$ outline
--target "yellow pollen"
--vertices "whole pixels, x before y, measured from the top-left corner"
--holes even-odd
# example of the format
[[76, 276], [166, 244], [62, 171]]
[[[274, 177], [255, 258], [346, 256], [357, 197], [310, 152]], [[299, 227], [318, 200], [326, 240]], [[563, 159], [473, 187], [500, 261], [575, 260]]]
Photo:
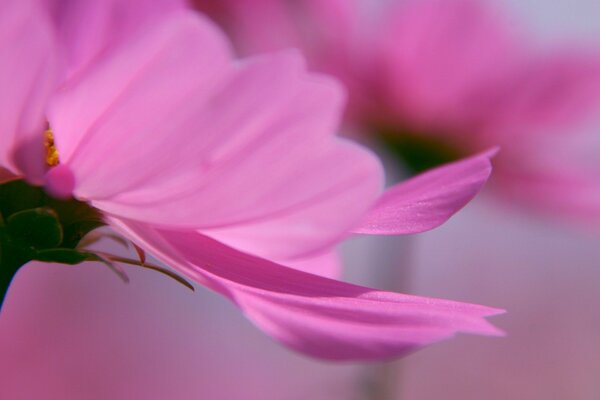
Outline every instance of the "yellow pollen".
[[46, 164], [51, 167], [57, 166], [59, 163], [59, 157], [58, 152], [55, 146], [53, 134], [51, 127], [45, 131], [45, 139], [44, 143], [46, 152]]

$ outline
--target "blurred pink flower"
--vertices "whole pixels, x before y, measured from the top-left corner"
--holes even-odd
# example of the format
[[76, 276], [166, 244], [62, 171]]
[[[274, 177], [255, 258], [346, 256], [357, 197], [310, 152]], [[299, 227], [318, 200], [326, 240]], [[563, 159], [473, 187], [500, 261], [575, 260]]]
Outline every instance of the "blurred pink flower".
[[516, 32], [513, 21], [485, 0], [362, 1], [356, 0], [262, 0], [251, 3], [227, 0], [209, 6], [210, 1], [196, 0], [195, 5], [209, 13], [227, 29], [242, 55], [297, 46], [307, 55], [311, 68], [338, 76], [350, 91], [347, 122], [369, 132], [416, 136], [441, 143], [459, 154], [468, 154], [496, 144], [503, 148], [495, 162], [494, 187], [503, 189], [497, 193], [525, 202], [533, 207], [595, 223], [600, 222], [600, 167], [597, 162], [583, 161], [585, 148], [566, 152], [564, 147], [577, 140], [573, 131], [600, 106], [600, 51], [575, 45], [540, 51]]
[[[489, 152], [436, 169], [389, 190], [380, 197], [383, 178], [378, 160], [364, 148], [333, 135], [343, 103], [343, 91], [330, 79], [305, 72], [302, 59], [296, 53], [279, 53], [240, 61], [232, 59], [227, 41], [211, 23], [191, 12], [175, 7], [143, 13], [146, 2], [137, 4], [145, 18], [128, 20], [121, 2], [104, 2], [99, 12], [95, 2], [78, 3], [78, 7], [59, 9], [51, 24], [33, 1], [10, 0], [2, 2], [0, 52], [9, 61], [0, 79], [7, 84], [0, 95], [0, 103], [12, 106], [9, 120], [0, 127], [5, 133], [0, 165], [15, 175], [45, 186], [48, 192], [60, 197], [72, 196], [100, 210], [108, 224], [170, 266], [232, 300], [258, 326], [287, 345], [313, 356], [331, 359], [375, 359], [396, 356], [461, 332], [495, 335], [500, 333], [483, 318], [500, 311], [485, 307], [377, 291], [297, 271], [272, 262], [315, 257], [330, 263], [332, 247], [352, 231], [364, 233], [412, 233], [428, 230], [444, 222], [476, 194], [490, 174]], [[46, 119], [52, 129], [60, 163], [49, 168], [45, 164], [42, 129]], [[113, 25], [112, 12], [124, 19]]]

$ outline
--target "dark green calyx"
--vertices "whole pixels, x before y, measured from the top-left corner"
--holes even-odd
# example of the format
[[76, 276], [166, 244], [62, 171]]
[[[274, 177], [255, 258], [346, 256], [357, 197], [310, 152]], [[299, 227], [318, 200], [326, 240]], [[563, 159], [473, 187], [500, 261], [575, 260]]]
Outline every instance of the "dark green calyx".
[[48, 195], [39, 187], [32, 186], [21, 180], [0, 184], [0, 304], [13, 277], [20, 267], [30, 261], [35, 260], [68, 264], [75, 264], [92, 259], [93, 254], [77, 249], [78, 244], [85, 235], [104, 224], [98, 211], [85, 203], [73, 199], [65, 200], [56, 199]]
[[16, 245], [37, 250], [51, 249], [60, 246], [63, 240], [63, 231], [57, 215], [55, 211], [49, 208], [36, 208], [17, 212], [11, 215], [7, 218], [5, 223], [8, 236]]
[[458, 147], [448, 141], [445, 141], [438, 136], [417, 133], [403, 130], [399, 131], [388, 128], [377, 129], [379, 133], [379, 138], [383, 144], [412, 174], [416, 174], [452, 161], [456, 161], [464, 156], [463, 152], [458, 149]]

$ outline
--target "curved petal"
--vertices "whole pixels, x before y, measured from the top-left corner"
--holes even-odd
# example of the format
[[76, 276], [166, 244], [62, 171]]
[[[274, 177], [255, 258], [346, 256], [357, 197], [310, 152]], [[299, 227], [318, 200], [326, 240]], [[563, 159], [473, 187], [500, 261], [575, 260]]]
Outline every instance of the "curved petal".
[[298, 270], [332, 279], [339, 279], [342, 274], [342, 263], [340, 255], [337, 250], [334, 249], [314, 256], [298, 259], [285, 261], [284, 264], [289, 267]]
[[0, 166], [5, 168], [18, 175], [26, 175], [31, 182], [39, 183], [44, 171], [43, 132], [45, 125], [44, 113], [47, 101], [57, 81], [58, 75], [58, 63], [51, 28], [41, 10], [33, 0], [3, 0], [0, 4], [0, 157]]
[[[106, 190], [121, 191], [126, 189], [131, 180], [117, 174], [110, 166], [129, 167], [145, 159], [147, 164], [161, 161], [161, 147], [165, 145], [172, 130], [166, 130], [165, 125], [176, 124], [180, 115], [172, 107], [183, 106], [182, 101], [201, 101], [203, 98], [189, 98], [190, 91], [208, 92], [215, 79], [230, 59], [229, 50], [225, 39], [215, 27], [193, 14], [182, 12], [173, 13], [154, 25], [151, 31], [132, 35], [122, 42], [116, 51], [94, 63], [75, 79], [70, 79], [52, 99], [48, 113], [61, 163], [76, 171], [79, 193], [90, 198], [110, 195]], [[112, 185], [100, 185], [94, 178], [107, 179], [107, 174], [111, 174]], [[127, 173], [136, 177], [148, 165], [143, 165]], [[162, 129], [165, 137], [157, 144], [156, 131]], [[124, 153], [128, 153], [130, 164], [125, 164]], [[105, 162], [109, 155], [111, 163]]]
[[[230, 242], [247, 241], [247, 228], [270, 240], [269, 255], [285, 258], [320, 250], [333, 242], [353, 225], [375, 200], [382, 187], [382, 171], [378, 160], [367, 150], [334, 136], [344, 99], [342, 88], [327, 78], [306, 72], [303, 61], [295, 52], [287, 52], [235, 63], [230, 60], [227, 45], [214, 26], [190, 13], [174, 13], [150, 34], [138, 37], [106, 60], [89, 69], [79, 82], [69, 82], [54, 99], [49, 113], [63, 169], [68, 168], [75, 177], [75, 195], [108, 213], [165, 226], [179, 226], [200, 229], [226, 229], [212, 234]], [[49, 190], [60, 189], [60, 182], [49, 173]]]
[[499, 331], [487, 322], [483, 317], [500, 313], [496, 309], [436, 299], [423, 298], [388, 292], [382, 292], [304, 273], [237, 251], [209, 238], [194, 232], [160, 230], [145, 224], [109, 219], [112, 226], [166, 263], [184, 273], [196, 281], [224, 295], [238, 305], [251, 320], [263, 330], [294, 349], [312, 356], [332, 360], [374, 360], [402, 355], [436, 341], [448, 338], [459, 332], [499, 336]]
[[491, 150], [481, 154], [433, 169], [394, 186], [385, 192], [365, 217], [360, 225], [352, 232], [367, 234], [399, 234], [420, 233], [434, 228], [442, 224], [467, 204], [481, 189], [490, 176], [492, 168], [490, 158], [498, 150]]
[[119, 41], [139, 30], [147, 29], [170, 12], [185, 7], [185, 0], [40, 0], [47, 8], [66, 56], [69, 75], [75, 74], [100, 55], [105, 56], [107, 52], [115, 47]]
[[[310, 256], [331, 246], [345, 236], [347, 232], [364, 214], [380, 192], [381, 185], [379, 161], [353, 143], [340, 140], [319, 159], [311, 160], [307, 154], [304, 165], [298, 166], [290, 165], [286, 182], [272, 182], [278, 186], [265, 188], [263, 193], [256, 193], [266, 197], [256, 200], [256, 205], [269, 206], [275, 211], [254, 219], [211, 229], [202, 229], [201, 232], [238, 249], [270, 259], [282, 260], [291, 258]], [[251, 174], [246, 170], [249, 176], [262, 176], [268, 169], [269, 159], [264, 159], [259, 165], [262, 169]], [[236, 189], [241, 193], [260, 190], [257, 186], [245, 188], [241, 182], [238, 186], [231, 185], [232, 194]], [[309, 152], [300, 143], [298, 151]], [[283, 204], [290, 204], [284, 210], [277, 212]], [[286, 158], [283, 162], [294, 163], [293, 159]], [[273, 159], [270, 165], [277, 165], [277, 159]], [[274, 153], [273, 157], [282, 158], [280, 154]], [[248, 203], [248, 208], [254, 207]]]
[[[337, 232], [350, 226], [374, 201], [381, 187], [382, 177], [380, 164], [371, 153], [334, 136], [342, 101], [341, 89], [331, 81], [304, 73], [301, 59], [294, 53], [282, 53], [253, 60], [229, 71], [218, 86], [193, 93], [177, 102], [181, 95], [173, 92], [165, 101], [177, 103], [162, 112], [137, 95], [131, 99], [131, 104], [143, 104], [138, 113], [145, 113], [148, 107], [158, 110], [151, 126], [147, 118], [132, 118], [136, 113], [127, 104], [91, 137], [87, 138], [89, 154], [110, 152], [111, 164], [102, 169], [97, 168], [98, 162], [89, 156], [74, 160], [72, 169], [78, 173], [79, 186], [75, 194], [94, 200], [95, 205], [110, 213], [164, 225], [184, 225], [191, 228], [205, 229], [262, 223], [267, 219], [275, 220], [314, 209], [312, 214], [344, 226], [335, 228]], [[321, 216], [326, 204], [330, 210], [346, 199], [345, 192], [356, 195], [346, 214]], [[302, 228], [314, 233], [313, 223]], [[128, 127], [139, 120], [142, 126]], [[110, 187], [102, 183], [112, 178]], [[127, 140], [120, 139], [127, 129]], [[209, 98], [195, 100], [193, 95]], [[131, 148], [139, 149], [136, 154], [131, 154]], [[117, 136], [121, 144], [115, 146]], [[305, 224], [309, 218], [301, 218]]]

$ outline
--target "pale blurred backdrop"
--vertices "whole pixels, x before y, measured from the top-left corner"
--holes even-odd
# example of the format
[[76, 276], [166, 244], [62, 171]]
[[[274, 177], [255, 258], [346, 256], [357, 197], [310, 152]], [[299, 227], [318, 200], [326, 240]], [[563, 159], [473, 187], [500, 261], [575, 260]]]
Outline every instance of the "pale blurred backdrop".
[[[473, 337], [464, 337], [434, 346], [401, 362], [399, 376], [392, 390], [398, 399], [433, 399], [437, 398], [469, 400], [482, 399], [548, 400], [571, 399], [592, 400], [600, 398], [600, 311], [600, 290], [600, 234], [497, 204], [487, 196], [481, 196], [446, 225], [435, 231], [422, 235], [416, 243], [416, 255], [411, 264], [413, 290], [424, 295], [439, 296], [500, 306], [509, 311], [496, 321], [509, 335], [504, 339], [491, 341]], [[559, 43], [600, 43], [600, 2], [592, 0], [567, 1], [511, 0], [510, 4], [516, 16], [529, 24], [529, 28], [540, 44], [549, 46]], [[589, 129], [600, 141], [600, 115]]]

